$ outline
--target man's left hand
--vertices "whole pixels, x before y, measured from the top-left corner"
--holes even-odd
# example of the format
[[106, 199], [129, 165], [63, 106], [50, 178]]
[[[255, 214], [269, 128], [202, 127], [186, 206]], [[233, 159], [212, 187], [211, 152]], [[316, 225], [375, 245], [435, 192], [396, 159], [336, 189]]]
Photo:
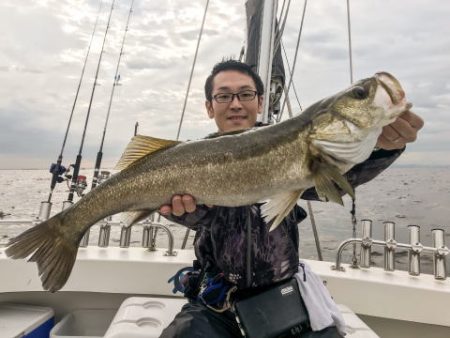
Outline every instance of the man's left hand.
[[416, 140], [418, 131], [423, 127], [424, 121], [419, 116], [414, 113], [410, 111], [406, 111], [401, 115], [392, 123], [384, 127], [382, 133], [379, 137], [376, 146], [383, 149], [387, 150], [402, 149], [408, 143], [414, 142]]

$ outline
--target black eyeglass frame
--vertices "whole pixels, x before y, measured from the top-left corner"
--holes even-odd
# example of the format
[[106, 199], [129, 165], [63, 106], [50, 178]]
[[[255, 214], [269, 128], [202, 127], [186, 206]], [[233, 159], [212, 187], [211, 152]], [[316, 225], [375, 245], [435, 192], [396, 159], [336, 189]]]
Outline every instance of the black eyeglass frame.
[[[237, 97], [239, 101], [244, 102], [253, 101], [258, 94], [259, 93], [255, 90], [244, 90], [237, 93], [220, 93], [213, 96], [213, 99], [218, 103], [229, 103], [233, 101], [235, 96]], [[218, 96], [222, 96], [220, 95], [231, 95], [229, 99], [225, 100], [218, 100]], [[240, 96], [245, 93], [250, 93], [250, 92], [254, 95], [250, 98], [244, 98]]]

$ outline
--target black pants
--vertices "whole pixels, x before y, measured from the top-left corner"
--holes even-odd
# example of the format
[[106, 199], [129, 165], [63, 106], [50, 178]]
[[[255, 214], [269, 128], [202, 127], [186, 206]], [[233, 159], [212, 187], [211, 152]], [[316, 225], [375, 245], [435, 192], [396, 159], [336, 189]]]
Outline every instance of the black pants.
[[[234, 315], [230, 310], [223, 313], [217, 313], [209, 309], [201, 303], [186, 303], [183, 307], [180, 313], [178, 313], [172, 322], [163, 332], [160, 338], [237, 338], [242, 337]], [[338, 338], [342, 337], [335, 327], [330, 327], [318, 332], [308, 332], [302, 333], [301, 338]]]

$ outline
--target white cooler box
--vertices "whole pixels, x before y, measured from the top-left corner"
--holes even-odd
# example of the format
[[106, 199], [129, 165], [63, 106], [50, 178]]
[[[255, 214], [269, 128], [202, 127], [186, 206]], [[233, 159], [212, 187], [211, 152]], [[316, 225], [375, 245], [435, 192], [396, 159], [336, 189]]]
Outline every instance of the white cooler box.
[[48, 338], [51, 330], [54, 324], [54, 312], [52, 308], [28, 305], [4, 303], [0, 303], [0, 337], [17, 338], [15, 337], [34, 338]]
[[132, 297], [125, 300], [120, 307], [109, 327], [104, 338], [156, 338], [160, 336], [164, 328], [168, 326], [175, 316], [186, 302], [185, 298], [176, 299], [172, 298], [162, 298]]
[[64, 316], [53, 328], [50, 333], [50, 338], [102, 338], [104, 335], [113, 318], [116, 311], [115, 309], [77, 309]]

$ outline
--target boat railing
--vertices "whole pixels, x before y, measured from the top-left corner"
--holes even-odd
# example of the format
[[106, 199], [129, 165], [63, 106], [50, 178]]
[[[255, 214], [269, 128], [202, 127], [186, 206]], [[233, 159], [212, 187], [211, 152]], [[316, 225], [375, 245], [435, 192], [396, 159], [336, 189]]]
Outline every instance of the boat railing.
[[[174, 236], [170, 228], [171, 225], [166, 225], [154, 220], [153, 217], [148, 218], [142, 222], [135, 224], [137, 225], [129, 226], [121, 221], [114, 221], [109, 217], [96, 224], [99, 226], [98, 240], [97, 245], [104, 248], [110, 246], [110, 236], [112, 228], [116, 227], [121, 229], [120, 234], [119, 247], [124, 248], [130, 247], [131, 239], [131, 234], [132, 228], [142, 227], [142, 235], [141, 246], [150, 250], [151, 251], [156, 251], [156, 245], [157, 233], [159, 229], [164, 231], [167, 235], [168, 239], [168, 249], [165, 254], [167, 256], [174, 256], [178, 253], [174, 249]], [[41, 222], [43, 220], [38, 219], [32, 220], [23, 220], [19, 219], [11, 220], [0, 220], [0, 225], [27, 225], [32, 226]], [[90, 228], [85, 234], [79, 244], [80, 247], [87, 247], [90, 243]]]
[[[345, 271], [342, 265], [342, 255], [345, 249], [352, 244], [360, 244], [360, 254], [359, 265], [352, 265], [353, 268], [371, 268], [372, 246], [384, 247], [384, 270], [389, 271], [395, 271], [395, 256], [398, 249], [408, 250], [408, 271], [410, 275], [418, 277], [421, 273], [421, 254], [431, 255], [433, 259], [433, 270], [435, 279], [444, 281], [447, 277], [446, 258], [450, 251], [445, 244], [445, 233], [443, 229], [432, 229], [432, 236], [433, 246], [424, 246], [420, 241], [420, 227], [416, 225], [408, 225], [410, 243], [400, 243], [395, 240], [395, 222], [384, 222], [384, 240], [377, 240], [372, 238], [372, 221], [368, 219], [361, 220], [362, 234], [361, 238], [350, 238], [342, 242], [338, 247], [335, 264], [332, 268], [338, 271]], [[119, 245], [122, 249], [130, 247], [131, 233], [132, 228], [142, 227], [142, 233], [141, 246], [151, 251], [156, 251], [157, 230], [163, 230], [168, 236], [168, 249], [164, 255], [174, 256], [178, 253], [174, 249], [174, 237], [169, 225], [161, 224], [159, 216], [157, 220], [153, 215], [144, 221], [130, 227], [122, 222], [113, 221], [110, 217], [98, 223], [99, 227], [98, 247], [109, 247], [111, 227], [121, 227]], [[42, 220], [0, 220], [0, 224], [19, 225], [36, 224]], [[89, 230], [80, 243], [80, 247], [86, 247], [89, 243]]]
[[433, 268], [435, 280], [444, 280], [447, 278], [446, 263], [446, 257], [450, 252], [444, 241], [445, 233], [443, 229], [437, 228], [432, 230], [433, 247], [425, 246], [420, 242], [420, 227], [417, 225], [408, 225], [410, 244], [400, 243], [395, 240], [395, 222], [384, 222], [384, 240], [376, 240], [372, 238], [372, 221], [368, 219], [361, 220], [362, 230], [362, 238], [351, 238], [344, 241], [339, 245], [336, 258], [336, 264], [331, 268], [338, 271], [346, 271], [342, 266], [342, 252], [351, 244], [360, 244], [360, 261], [359, 266], [351, 266], [353, 267], [370, 268], [371, 260], [371, 250], [373, 246], [379, 246], [384, 247], [384, 269], [387, 271], [395, 271], [395, 255], [397, 248], [403, 249], [407, 249], [409, 253], [408, 273], [414, 277], [420, 275], [420, 263], [421, 253], [433, 255]]
[[174, 244], [174, 238], [173, 234], [170, 229], [166, 225], [159, 223], [146, 220], [143, 226], [142, 247], [146, 247], [151, 251], [156, 251], [156, 235], [159, 228], [165, 231], [168, 237], [168, 249], [164, 255], [170, 256], [174, 256], [178, 253], [173, 250]]

